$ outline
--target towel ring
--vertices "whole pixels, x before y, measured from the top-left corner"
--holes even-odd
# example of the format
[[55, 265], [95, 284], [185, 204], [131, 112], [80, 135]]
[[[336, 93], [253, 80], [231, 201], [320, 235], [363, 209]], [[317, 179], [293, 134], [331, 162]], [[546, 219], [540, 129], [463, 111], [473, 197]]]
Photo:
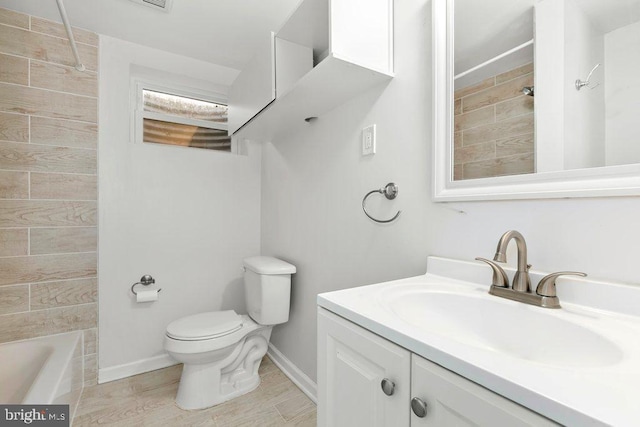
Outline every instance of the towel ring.
[[[135, 286], [140, 284], [144, 286], [148, 286], [155, 283], [155, 279], [151, 276], [149, 275], [146, 275], [142, 276], [139, 282], [134, 283], [131, 287], [131, 291], [135, 296], [138, 293], [134, 290]], [[158, 288], [158, 292], [162, 291], [161, 287], [159, 290]]]
[[401, 213], [400, 209], [392, 218], [386, 220], [380, 220], [373, 217], [367, 212], [365, 203], [367, 199], [371, 194], [378, 193], [383, 194], [388, 200], [392, 200], [396, 198], [398, 193], [398, 186], [394, 183], [388, 183], [384, 188], [373, 190], [367, 193], [364, 197], [362, 201], [362, 208], [366, 216], [372, 220], [378, 223], [389, 223], [397, 219]]

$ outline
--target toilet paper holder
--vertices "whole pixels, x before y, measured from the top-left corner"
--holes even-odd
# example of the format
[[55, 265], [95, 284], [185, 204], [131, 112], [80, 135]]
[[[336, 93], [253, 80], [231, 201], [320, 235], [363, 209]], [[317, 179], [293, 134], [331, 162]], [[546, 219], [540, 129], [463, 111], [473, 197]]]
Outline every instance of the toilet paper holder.
[[[134, 295], [138, 295], [134, 288], [138, 285], [148, 286], [155, 283], [155, 279], [150, 275], [145, 275], [143, 276], [142, 276], [139, 282], [134, 283], [131, 287], [131, 291]], [[158, 292], [162, 291], [161, 287], [159, 290], [158, 288]]]

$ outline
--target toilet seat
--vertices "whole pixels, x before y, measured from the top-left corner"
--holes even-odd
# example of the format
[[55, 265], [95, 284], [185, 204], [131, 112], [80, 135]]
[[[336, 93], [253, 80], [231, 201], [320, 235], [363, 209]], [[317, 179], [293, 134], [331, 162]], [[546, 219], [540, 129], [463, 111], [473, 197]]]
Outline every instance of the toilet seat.
[[247, 315], [239, 315], [241, 323], [239, 328], [227, 333], [212, 338], [192, 339], [188, 340], [179, 338], [174, 338], [165, 332], [164, 346], [167, 351], [176, 353], [189, 354], [195, 354], [210, 351], [215, 351], [237, 343], [252, 332], [260, 329], [267, 328], [267, 326], [260, 325], [255, 322]]
[[184, 317], [177, 320], [169, 324], [166, 331], [166, 335], [173, 339], [184, 341], [195, 341], [206, 340], [221, 337], [237, 331], [242, 328], [242, 317], [232, 310], [220, 311], [206, 312]]

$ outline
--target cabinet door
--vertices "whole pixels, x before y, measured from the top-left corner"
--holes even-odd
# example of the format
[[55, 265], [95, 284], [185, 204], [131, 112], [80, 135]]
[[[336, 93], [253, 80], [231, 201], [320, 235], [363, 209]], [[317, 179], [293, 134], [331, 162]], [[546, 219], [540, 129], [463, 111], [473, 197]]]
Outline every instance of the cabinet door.
[[275, 99], [275, 50], [274, 33], [268, 33], [264, 38], [256, 55], [244, 68], [230, 87], [228, 98], [228, 121], [229, 135], [234, 133]]
[[411, 398], [419, 398], [427, 405], [425, 418], [419, 418], [412, 410], [411, 415], [411, 427], [428, 426], [443, 426], [452, 427], [475, 426], [507, 426], [511, 427], [526, 426], [553, 426], [557, 424], [481, 386], [414, 354], [412, 358], [412, 377]]
[[[318, 316], [318, 426], [335, 427], [409, 426], [410, 369], [410, 352], [370, 332], [319, 307]], [[385, 378], [395, 384], [393, 394], [387, 396], [380, 385]]]
[[394, 70], [393, 58], [394, 0], [330, 0], [329, 12], [330, 38], [330, 44], [329, 49], [332, 55], [376, 71], [391, 74]]

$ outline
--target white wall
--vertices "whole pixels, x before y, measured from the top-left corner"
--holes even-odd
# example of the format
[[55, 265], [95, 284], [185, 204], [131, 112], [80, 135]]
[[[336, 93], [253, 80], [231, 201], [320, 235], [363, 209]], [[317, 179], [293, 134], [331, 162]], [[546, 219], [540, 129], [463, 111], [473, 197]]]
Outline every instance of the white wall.
[[565, 37], [564, 28], [565, 2], [556, 0], [542, 0], [535, 5], [535, 71], [534, 75], [535, 83], [535, 148], [536, 172], [543, 172], [564, 170], [564, 148], [561, 142], [564, 134], [564, 97], [558, 95], [564, 93], [564, 78], [557, 78], [564, 75]]
[[[130, 137], [130, 83], [132, 69], [159, 82], [169, 82], [225, 94], [237, 71], [106, 37], [100, 37], [100, 59], [99, 224], [100, 313], [99, 318], [99, 364], [101, 381], [156, 368], [170, 362], [164, 354], [163, 339], [166, 325], [180, 316], [224, 307], [244, 311], [241, 258], [259, 253], [260, 225], [260, 146], [251, 146], [247, 156], [197, 149], [131, 142]], [[144, 274], [153, 274], [162, 290], [159, 301], [146, 304], [136, 304], [129, 288]]]
[[604, 35], [594, 25], [575, 0], [565, 0], [564, 17], [564, 75], [558, 75], [554, 77], [562, 79], [564, 91], [564, 170], [605, 166], [605, 128], [604, 119], [605, 113], [604, 94], [605, 90], [604, 71], [602, 66], [595, 71], [591, 79], [594, 88], [585, 87], [578, 91], [575, 87], [576, 79], [586, 79], [589, 72], [598, 63], [604, 65]]
[[[275, 328], [271, 342], [312, 379], [316, 378], [316, 294], [323, 292], [425, 273], [426, 255], [438, 255], [468, 260], [478, 256], [491, 257], [501, 233], [516, 228], [527, 238], [530, 263], [542, 271], [581, 270], [592, 276], [638, 284], [637, 261], [640, 252], [636, 237], [640, 235], [640, 198], [615, 198], [449, 203], [432, 203], [430, 196], [432, 129], [431, 125], [430, 4], [429, 0], [400, 0], [395, 2], [395, 46], [396, 76], [386, 87], [378, 88], [318, 119], [305, 132], [263, 147], [262, 206], [262, 254], [282, 257], [299, 267], [293, 281], [291, 321]], [[401, 218], [393, 224], [377, 225], [368, 220], [361, 211], [360, 204], [364, 193], [394, 180], [400, 187], [398, 200], [377, 203], [371, 198], [370, 210], [383, 217], [399, 208], [403, 210]], [[377, 123], [379, 153], [365, 159], [359, 155], [361, 127]]]
[[536, 171], [543, 172], [605, 166], [604, 81], [602, 66], [594, 73], [593, 80], [600, 82], [600, 86], [594, 89], [587, 88], [577, 91], [575, 87], [575, 79], [585, 79], [590, 70], [598, 63], [604, 64], [604, 36], [596, 29], [587, 16], [574, 0], [544, 0], [536, 4], [536, 83]]
[[606, 165], [618, 165], [640, 162], [640, 144], [638, 144], [638, 110], [640, 106], [640, 86], [638, 82], [638, 69], [640, 69], [640, 21], [613, 31], [605, 35], [605, 76], [606, 84], [605, 91], [606, 113]]
[[[396, 76], [388, 85], [373, 90], [311, 123], [308, 131], [263, 147], [262, 206], [262, 253], [281, 257], [297, 266], [292, 285], [292, 304], [289, 322], [273, 329], [272, 343], [311, 378], [315, 379], [316, 361], [315, 302], [317, 293], [422, 273], [427, 254], [426, 237], [428, 225], [430, 125], [429, 53], [430, 4], [422, 1], [396, 1], [395, 8], [396, 32], [394, 43]], [[370, 197], [367, 206], [370, 212], [383, 218], [393, 216], [397, 209], [404, 210], [398, 222], [386, 226], [372, 223], [362, 212], [361, 199], [368, 191], [382, 187], [392, 180], [399, 185], [399, 196], [393, 203], [375, 195]], [[361, 157], [361, 128], [377, 123], [377, 154], [372, 157]]]

